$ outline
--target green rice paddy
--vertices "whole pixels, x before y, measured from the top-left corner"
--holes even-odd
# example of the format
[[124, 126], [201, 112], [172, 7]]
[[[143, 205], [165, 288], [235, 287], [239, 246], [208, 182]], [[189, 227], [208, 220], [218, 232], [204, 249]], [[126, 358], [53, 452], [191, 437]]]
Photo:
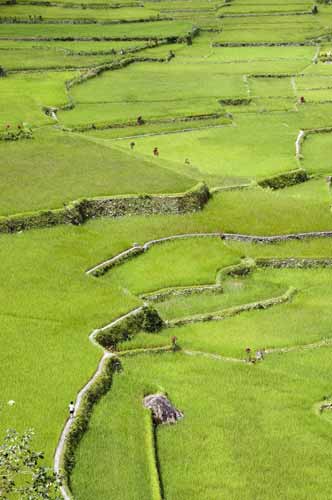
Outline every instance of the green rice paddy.
[[[142, 202], [157, 194], [184, 193], [203, 180], [212, 194], [204, 209], [185, 214], [100, 217], [78, 225], [64, 225], [0, 235], [0, 322], [0, 436], [9, 428], [35, 428], [37, 447], [45, 451], [46, 462], [50, 467], [68, 412], [68, 405], [95, 372], [102, 353], [89, 340], [90, 333], [146, 302], [146, 294], [168, 290], [168, 296], [151, 303], [165, 323], [161, 332], [138, 331], [116, 345], [124, 371], [114, 375], [111, 389], [94, 407], [89, 425], [75, 452], [75, 464], [69, 482], [73, 499], [178, 500], [286, 500], [329, 499], [331, 488], [331, 416], [318, 411], [320, 401], [331, 398], [331, 237], [299, 239], [270, 244], [209, 237], [184, 238], [159, 244], [94, 278], [85, 271], [133, 246], [159, 238], [190, 233], [233, 233], [260, 236], [331, 231], [332, 67], [330, 63], [332, 6], [318, 2], [316, 11], [308, 0], [218, 1], [181, 0], [100, 2], [96, 0], [41, 2], [0, 2], [0, 218], [66, 207], [71, 201], [88, 198], [134, 195]], [[152, 437], [151, 418], [142, 405], [143, 396], [158, 392], [165, 394], [185, 415], [176, 425], [158, 425]], [[260, 186], [261, 181], [274, 177], [283, 178], [301, 167], [306, 172], [308, 181], [275, 189]], [[258, 259], [325, 259], [325, 264], [276, 268], [256, 266]], [[264, 361], [244, 364], [246, 346], [267, 351]], [[174, 335], [180, 349], [175, 353], [150, 350], [169, 346]], [[246, 263], [251, 265], [249, 274], [233, 274], [229, 269]], [[295, 289], [294, 295], [266, 309], [263, 305]], [[32, 137], [13, 140], [22, 128], [32, 130]], [[184, 287], [202, 287], [197, 294], [180, 294]], [[192, 318], [192, 322], [167, 328], [171, 321]], [[241, 311], [254, 302], [261, 304], [253, 310]], [[214, 294], [203, 287], [221, 285]], [[227, 316], [222, 320], [211, 319], [217, 314]]]

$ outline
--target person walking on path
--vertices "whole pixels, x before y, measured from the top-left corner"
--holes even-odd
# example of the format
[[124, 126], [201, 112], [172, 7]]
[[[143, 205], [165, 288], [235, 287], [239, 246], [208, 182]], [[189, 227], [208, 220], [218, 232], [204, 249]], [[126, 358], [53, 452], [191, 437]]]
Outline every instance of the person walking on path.
[[69, 412], [70, 418], [73, 418], [74, 416], [75, 410], [75, 406], [73, 401], [71, 401], [69, 405]]
[[257, 350], [255, 354], [256, 360], [256, 361], [260, 361], [264, 360], [264, 351], [260, 349], [261, 350]]

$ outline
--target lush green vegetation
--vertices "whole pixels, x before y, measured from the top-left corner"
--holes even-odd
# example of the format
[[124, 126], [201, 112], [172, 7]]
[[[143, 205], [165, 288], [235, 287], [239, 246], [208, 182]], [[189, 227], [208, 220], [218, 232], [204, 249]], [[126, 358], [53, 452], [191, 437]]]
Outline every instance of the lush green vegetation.
[[[97, 144], [86, 137], [73, 134], [69, 135], [59, 131], [49, 129], [45, 131], [36, 131], [32, 140], [8, 143], [0, 141], [0, 149], [3, 163], [0, 169], [4, 178], [3, 185], [4, 192], [0, 204], [0, 214], [4, 215], [32, 210], [50, 208], [60, 208], [63, 204], [81, 197], [96, 196], [105, 196], [111, 193], [118, 194], [150, 192], [181, 192], [191, 187], [195, 182], [192, 178], [162, 167], [157, 167], [149, 161], [144, 159], [137, 161], [128, 146], [127, 151], [123, 152], [109, 146]], [[134, 187], [132, 181], [134, 171], [136, 179]]]
[[[184, 354], [137, 357], [124, 361], [124, 372], [117, 377], [110, 393], [97, 407], [91, 423], [91, 428], [82, 443], [73, 479], [74, 491], [77, 498], [98, 494], [101, 499], [108, 498], [110, 494], [130, 499], [142, 496], [150, 497], [148, 469], [142, 467], [142, 463], [147, 463], [149, 451], [146, 446], [147, 432], [141, 400], [145, 393], [153, 391], [166, 391], [176, 406], [185, 411], [185, 418], [175, 426], [166, 426], [159, 429], [157, 436], [162, 478], [167, 498], [238, 498], [239, 492], [244, 499], [265, 498], [267, 490], [271, 499], [296, 497], [304, 500], [309, 496], [316, 499], [329, 495], [331, 458], [329, 451], [329, 425], [314, 414], [312, 402], [321, 398], [331, 390], [330, 348], [318, 351], [271, 357], [258, 367], [227, 363], [196, 357], [188, 357]], [[107, 477], [110, 481], [96, 480], [97, 473], [99, 478]], [[303, 479], [303, 467], [306, 471], [306, 480]], [[127, 488], [123, 492], [124, 480]]]
[[[69, 225], [0, 236], [1, 306], [0, 352], [1, 408], [0, 435], [9, 427], [36, 429], [36, 448], [44, 449], [50, 465], [67, 413], [68, 404], [95, 371], [101, 352], [87, 340], [91, 332], [143, 304], [145, 294], [167, 288], [221, 284], [223, 291], [169, 296], [152, 304], [165, 321], [225, 311], [231, 308], [278, 297], [294, 286], [297, 293], [288, 301], [265, 310], [253, 310], [219, 321], [192, 323], [154, 333], [139, 332], [117, 346], [118, 351], [130, 351], [131, 358], [122, 357], [123, 371], [115, 375], [110, 392], [95, 406], [89, 428], [78, 448], [71, 484], [75, 498], [151, 499], [154, 486], [150, 415], [142, 407], [143, 395], [164, 391], [186, 417], [175, 426], [161, 426], [156, 432], [159, 472], [165, 499], [328, 499], [331, 489], [330, 416], [316, 412], [320, 401], [331, 394], [330, 357], [331, 268], [291, 269], [254, 268], [255, 258], [332, 258], [331, 238], [296, 240], [275, 244], [259, 244], [230, 241], [216, 237], [181, 239], [154, 246], [96, 279], [84, 271], [136, 244], [175, 234], [220, 232], [266, 235], [332, 230], [331, 191], [326, 178], [331, 175], [332, 121], [331, 6], [319, 4], [316, 15], [307, 1], [266, 0], [253, 3], [236, 0], [222, 4], [215, 0], [169, 0], [138, 2], [58, 1], [53, 5], [20, 0], [12, 4], [0, 2], [0, 216], [60, 208], [74, 199], [129, 194], [148, 200], [149, 194], [184, 192], [203, 179], [213, 194], [203, 210], [185, 215], [160, 215], [94, 219], [80, 226]], [[258, 187], [260, 181], [301, 167], [309, 174], [309, 181], [274, 191]], [[273, 350], [264, 361], [254, 365], [242, 363], [246, 347]], [[178, 353], [144, 353], [138, 350], [168, 346], [175, 335], [180, 349]], [[225, 269], [245, 261], [254, 266], [248, 275], [228, 274]], [[17, 138], [18, 126], [31, 130], [32, 138]], [[297, 156], [295, 143], [301, 129], [307, 132]]]

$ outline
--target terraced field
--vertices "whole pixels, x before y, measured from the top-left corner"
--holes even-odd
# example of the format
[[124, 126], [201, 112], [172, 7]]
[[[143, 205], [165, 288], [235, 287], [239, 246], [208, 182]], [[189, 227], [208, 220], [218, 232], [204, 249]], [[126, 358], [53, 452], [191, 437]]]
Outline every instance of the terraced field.
[[[61, 494], [65, 499], [186, 500], [320, 500], [331, 498], [331, 410], [322, 408], [332, 401], [331, 353], [332, 247], [332, 161], [332, 7], [328, 1], [314, 5], [306, 0], [224, 0], [126, 0], [112, 1], [90, 0], [0, 1], [0, 265], [1, 279], [0, 380], [0, 435], [8, 428], [35, 430], [35, 446], [45, 451], [46, 464], [62, 476]], [[185, 416], [175, 424], [157, 424], [152, 413], [142, 405], [145, 396], [162, 393]], [[75, 400], [75, 418], [68, 418], [68, 403]]]

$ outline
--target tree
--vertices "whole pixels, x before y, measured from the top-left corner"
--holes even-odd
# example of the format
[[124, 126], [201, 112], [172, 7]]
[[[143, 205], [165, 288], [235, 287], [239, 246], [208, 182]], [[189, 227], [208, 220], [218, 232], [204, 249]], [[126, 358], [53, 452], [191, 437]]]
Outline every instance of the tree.
[[51, 469], [39, 464], [44, 457], [44, 453], [34, 451], [31, 446], [31, 442], [34, 434], [31, 429], [19, 434], [16, 430], [8, 430], [0, 448], [0, 498], [4, 500], [8, 500], [12, 498], [19, 498], [22, 500], [58, 500], [62, 499], [60, 492], [60, 479]]

